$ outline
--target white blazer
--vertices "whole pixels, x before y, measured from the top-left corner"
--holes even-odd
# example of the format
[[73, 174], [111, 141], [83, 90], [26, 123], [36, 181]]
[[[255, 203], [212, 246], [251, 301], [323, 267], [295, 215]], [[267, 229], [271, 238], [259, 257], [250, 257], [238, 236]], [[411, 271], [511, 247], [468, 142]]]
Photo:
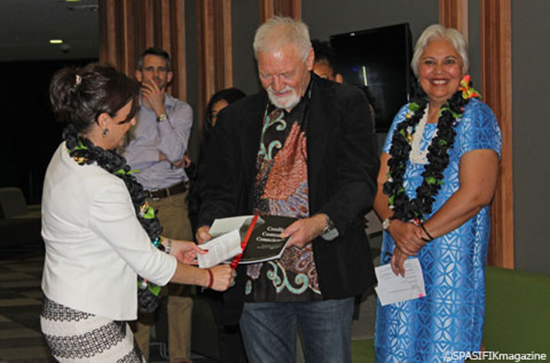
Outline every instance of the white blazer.
[[42, 284], [43, 291], [49, 299], [77, 310], [116, 320], [133, 320], [137, 318], [137, 274], [159, 285], [165, 285], [175, 273], [177, 262], [175, 258], [164, 253], [155, 248], [137, 219], [129, 193], [123, 181], [95, 164], [80, 166], [69, 155], [64, 141], [56, 151], [47, 169], [44, 185], [42, 204], [42, 236], [45, 242], [46, 252]]

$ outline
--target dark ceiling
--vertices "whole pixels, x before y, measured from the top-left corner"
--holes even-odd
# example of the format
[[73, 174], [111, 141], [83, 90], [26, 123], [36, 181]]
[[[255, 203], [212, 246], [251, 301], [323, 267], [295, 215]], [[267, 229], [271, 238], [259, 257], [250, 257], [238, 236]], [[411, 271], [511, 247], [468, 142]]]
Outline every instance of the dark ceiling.
[[[0, 0], [0, 62], [14, 61], [43, 60], [88, 59], [98, 58], [99, 50], [98, 0], [83, 0], [76, 2], [68, 2], [64, 0]], [[63, 39], [64, 43], [55, 45], [49, 43], [49, 39]]]

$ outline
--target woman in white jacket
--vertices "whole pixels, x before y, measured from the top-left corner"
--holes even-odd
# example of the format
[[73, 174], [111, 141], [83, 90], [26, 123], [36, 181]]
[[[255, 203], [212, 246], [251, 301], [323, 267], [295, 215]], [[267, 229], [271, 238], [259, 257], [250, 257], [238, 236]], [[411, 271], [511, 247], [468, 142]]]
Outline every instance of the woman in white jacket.
[[147, 204], [143, 189], [132, 175], [124, 159], [114, 151], [121, 144], [130, 126], [134, 125], [139, 89], [136, 83], [109, 65], [91, 64], [79, 70], [64, 68], [54, 75], [50, 88], [50, 98], [57, 121], [66, 124], [63, 136], [64, 140], [53, 155], [45, 177], [42, 205], [42, 234], [46, 247], [46, 254], [42, 286], [45, 296], [44, 307], [41, 316], [42, 331], [54, 357], [60, 361], [113, 362], [141, 362], [143, 358], [126, 321], [136, 319], [138, 306], [138, 275], [142, 277], [141, 287], [155, 292], [155, 286], [173, 282], [198, 285], [221, 291], [227, 289], [234, 276], [229, 266], [218, 266], [205, 270], [188, 265], [201, 250], [192, 242], [173, 241], [160, 237], [161, 229], [151, 207]]

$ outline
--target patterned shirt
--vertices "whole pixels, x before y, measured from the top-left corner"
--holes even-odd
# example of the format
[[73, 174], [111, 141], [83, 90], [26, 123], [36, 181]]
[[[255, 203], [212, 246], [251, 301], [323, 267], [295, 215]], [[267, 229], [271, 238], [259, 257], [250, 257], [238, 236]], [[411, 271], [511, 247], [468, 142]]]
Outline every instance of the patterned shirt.
[[[305, 96], [289, 113], [268, 103], [264, 116], [260, 148], [257, 157], [257, 172], [254, 191], [254, 213], [261, 215], [276, 215], [303, 218], [309, 217], [308, 181], [306, 136], [305, 131], [307, 127], [311, 89], [311, 81]], [[248, 266], [248, 280], [246, 286], [246, 302], [285, 302], [322, 300], [312, 247], [309, 243], [305, 248], [301, 249], [293, 246], [285, 250], [281, 259]]]

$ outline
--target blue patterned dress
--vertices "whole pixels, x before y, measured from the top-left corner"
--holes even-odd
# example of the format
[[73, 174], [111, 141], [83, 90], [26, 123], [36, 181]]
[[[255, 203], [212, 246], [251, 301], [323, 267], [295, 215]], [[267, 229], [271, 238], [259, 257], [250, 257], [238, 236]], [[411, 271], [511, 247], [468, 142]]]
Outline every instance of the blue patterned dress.
[[[425, 245], [418, 254], [426, 287], [426, 297], [382, 307], [378, 301], [375, 340], [377, 362], [449, 362], [448, 357], [453, 352], [470, 352], [479, 350], [481, 344], [485, 305], [485, 270], [490, 229], [490, 215], [488, 206], [457, 229]], [[434, 214], [459, 189], [459, 159], [467, 152], [478, 149], [492, 149], [500, 156], [501, 146], [501, 133], [493, 113], [487, 105], [475, 99], [471, 99], [461, 119], [455, 129], [457, 134], [453, 148], [449, 150], [450, 162], [444, 173], [443, 185], [433, 205]], [[408, 194], [412, 199], [416, 194], [416, 188], [421, 184], [424, 165], [414, 164], [408, 161], [404, 185]], [[389, 264], [395, 245], [389, 233], [384, 233], [381, 264]], [[393, 132], [397, 124], [404, 120], [407, 109], [405, 105], [395, 117], [383, 150], [389, 154]], [[421, 151], [427, 147], [436, 129], [436, 124], [427, 123], [420, 146]]]

